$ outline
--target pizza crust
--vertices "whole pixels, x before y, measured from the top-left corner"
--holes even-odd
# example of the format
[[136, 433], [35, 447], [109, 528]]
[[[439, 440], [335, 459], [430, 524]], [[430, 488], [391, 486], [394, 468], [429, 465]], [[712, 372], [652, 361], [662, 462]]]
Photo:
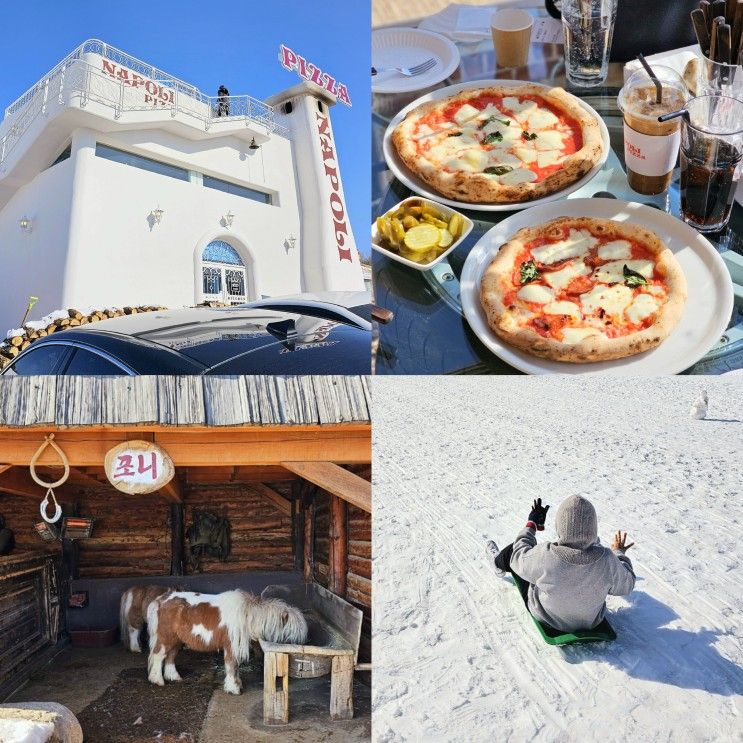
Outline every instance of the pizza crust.
[[[599, 162], [603, 153], [603, 144], [598, 121], [572, 96], [561, 88], [550, 88], [526, 83], [520, 86], [477, 88], [461, 92], [453, 96], [423, 104], [409, 113], [393, 132], [392, 141], [400, 157], [409, 169], [445, 197], [469, 203], [516, 203], [537, 199], [562, 190], [584, 176]], [[510, 96], [538, 96], [568, 116], [580, 126], [583, 141], [581, 149], [565, 158], [561, 169], [549, 175], [540, 182], [506, 185], [483, 173], [458, 171], [449, 172], [419, 154], [414, 136], [419, 120], [435, 109], [443, 109], [455, 102], [463, 104], [484, 94]]]
[[[561, 217], [543, 225], [522, 229], [500, 248], [498, 253], [484, 273], [481, 282], [480, 297], [490, 328], [505, 342], [535, 356], [557, 361], [588, 363], [622, 358], [644, 352], [659, 345], [669, 336], [681, 318], [687, 295], [686, 279], [676, 258], [655, 233], [638, 225], [590, 218]], [[668, 297], [661, 306], [652, 325], [639, 331], [615, 338], [610, 338], [599, 332], [572, 344], [543, 336], [529, 327], [523, 327], [520, 321], [526, 319], [527, 310], [506, 308], [503, 301], [505, 281], [509, 280], [515, 268], [515, 262], [523, 252], [526, 244], [539, 237], [561, 236], [565, 226], [577, 229], [589, 229], [595, 236], [603, 232], [642, 243], [656, 258], [655, 270], [664, 280], [668, 289]]]

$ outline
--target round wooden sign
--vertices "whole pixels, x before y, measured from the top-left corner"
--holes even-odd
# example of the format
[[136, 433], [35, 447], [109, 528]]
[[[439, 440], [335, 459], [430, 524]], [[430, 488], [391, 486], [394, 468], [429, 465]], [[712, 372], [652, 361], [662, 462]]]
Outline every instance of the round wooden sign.
[[131, 440], [118, 445], [107, 452], [104, 465], [107, 478], [116, 489], [129, 494], [144, 494], [159, 490], [174, 478], [175, 468], [170, 456], [155, 443], [139, 440]]

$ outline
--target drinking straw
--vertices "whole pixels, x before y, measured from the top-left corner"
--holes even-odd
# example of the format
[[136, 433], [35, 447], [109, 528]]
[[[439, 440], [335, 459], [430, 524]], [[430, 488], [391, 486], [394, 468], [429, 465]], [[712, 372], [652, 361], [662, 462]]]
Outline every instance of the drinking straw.
[[656, 90], [656, 103], [658, 104], [662, 103], [662, 84], [653, 71], [641, 53], [638, 55], [638, 59], [654, 83]]
[[681, 109], [676, 111], [668, 113], [658, 116], [658, 122], [665, 122], [673, 119], [679, 117], [684, 117], [688, 123], [690, 120], [689, 112], [685, 109]]

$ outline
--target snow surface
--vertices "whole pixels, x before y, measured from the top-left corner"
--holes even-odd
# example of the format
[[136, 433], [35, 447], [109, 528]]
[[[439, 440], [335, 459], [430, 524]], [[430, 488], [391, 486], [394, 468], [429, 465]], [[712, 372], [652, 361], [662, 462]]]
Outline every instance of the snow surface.
[[[743, 547], [743, 377], [722, 378], [482, 377], [378, 377], [374, 379], [373, 472], [374, 494], [374, 740], [380, 743], [400, 741], [639, 741], [743, 741]], [[485, 558], [485, 541], [491, 537], [503, 548], [522, 529], [535, 496], [552, 505], [541, 540], [555, 540], [554, 513], [561, 499], [573, 493], [585, 494], [597, 507], [601, 540], [607, 545], [616, 529], [627, 530], [635, 546], [628, 551], [639, 580], [630, 597], [608, 597], [609, 618], [619, 636], [616, 642], [558, 648], [543, 643], [510, 579], [497, 577]], [[688, 408], [704, 386], [710, 395], [707, 420], [691, 420]]]
[[0, 719], [0, 740], [3, 743], [46, 743], [54, 732], [54, 724], [50, 722], [40, 722], [28, 720], [16, 719]]

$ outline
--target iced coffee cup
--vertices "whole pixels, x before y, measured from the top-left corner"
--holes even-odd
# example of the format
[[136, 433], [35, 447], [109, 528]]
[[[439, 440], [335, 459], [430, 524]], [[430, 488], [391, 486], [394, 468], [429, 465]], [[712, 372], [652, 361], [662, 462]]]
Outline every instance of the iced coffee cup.
[[680, 75], [670, 68], [654, 64], [652, 69], [662, 86], [662, 101], [658, 102], [656, 85], [644, 69], [634, 72], [620, 92], [618, 98], [618, 104], [624, 116], [624, 151], [628, 181], [631, 188], [640, 194], [653, 195], [662, 193], [670, 186], [673, 171], [678, 155], [680, 140], [680, 117], [666, 122], [658, 122], [658, 116], [678, 110], [683, 107], [688, 97], [686, 85]]

